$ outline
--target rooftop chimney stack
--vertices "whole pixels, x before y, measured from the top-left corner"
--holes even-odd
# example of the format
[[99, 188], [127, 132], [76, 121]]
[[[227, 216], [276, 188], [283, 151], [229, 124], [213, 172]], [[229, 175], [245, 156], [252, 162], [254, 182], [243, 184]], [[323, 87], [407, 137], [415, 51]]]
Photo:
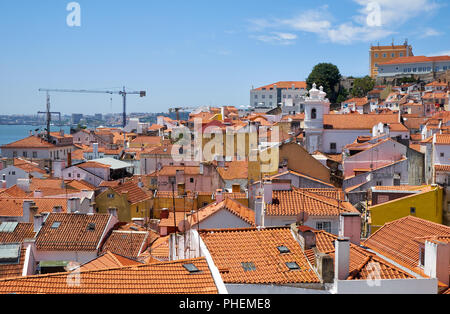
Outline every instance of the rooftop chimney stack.
[[335, 242], [335, 272], [334, 270], [336, 280], [346, 280], [349, 275], [349, 264], [350, 246], [350, 242], [349, 238], [339, 237]]
[[44, 220], [44, 216], [40, 215], [35, 215], [34, 218], [34, 231], [35, 233], [39, 232], [40, 229], [43, 224]]
[[450, 264], [450, 243], [443, 242], [434, 240], [430, 241], [426, 240], [425, 243], [425, 253], [424, 270], [425, 274], [433, 278], [437, 278], [441, 282], [449, 286], [449, 272], [448, 272]]
[[71, 198], [67, 200], [67, 212], [70, 213], [74, 213], [79, 212], [80, 208], [80, 198]]
[[223, 194], [223, 190], [221, 189], [217, 189], [215, 195], [216, 203], [218, 203], [222, 202], [224, 198]]
[[270, 179], [266, 179], [263, 181], [264, 201], [267, 204], [272, 204], [272, 195], [273, 189], [272, 182]]
[[361, 234], [361, 218], [359, 213], [341, 213], [339, 217], [340, 222], [339, 235], [342, 237], [348, 237], [353, 244], [358, 245], [360, 244]]

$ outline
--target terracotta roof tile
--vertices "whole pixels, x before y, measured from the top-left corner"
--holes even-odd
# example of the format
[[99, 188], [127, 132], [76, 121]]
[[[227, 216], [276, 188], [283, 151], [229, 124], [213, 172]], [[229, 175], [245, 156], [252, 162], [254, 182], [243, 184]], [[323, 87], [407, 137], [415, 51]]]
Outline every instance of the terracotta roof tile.
[[57, 147], [55, 145], [45, 141], [42, 139], [36, 136], [29, 136], [29, 137], [22, 139], [6, 145], [1, 146], [2, 150], [4, 148], [53, 148]]
[[[25, 258], [26, 252], [26, 248], [22, 245], [20, 243], [20, 255], [18, 261], [19, 262], [9, 263], [0, 263], [0, 280], [2, 279], [9, 278], [18, 277], [22, 275]], [[1, 243], [0, 243], [1, 246], [3, 244]]]
[[372, 129], [376, 124], [380, 123], [398, 123], [399, 117], [395, 114], [371, 114], [373, 115], [365, 114], [359, 115], [357, 119], [352, 115], [340, 114], [329, 114], [324, 116], [324, 125], [332, 127], [334, 129], [359, 129], [363, 130]]
[[[36, 237], [36, 249], [44, 251], [94, 251], [98, 249], [103, 235], [106, 230], [107, 225], [112, 216], [105, 214], [77, 214], [55, 213], [50, 213], [48, 216]], [[60, 223], [55, 229], [54, 223]]]
[[114, 253], [108, 251], [95, 259], [89, 262], [84, 264], [80, 267], [80, 271], [95, 270], [105, 269], [112, 268], [118, 268], [124, 266], [141, 265], [142, 263]]
[[243, 220], [251, 226], [255, 226], [255, 214], [253, 210], [244, 206], [240, 203], [234, 200], [226, 197], [223, 201], [210, 204], [200, 209], [196, 212], [188, 216], [188, 219], [191, 225], [192, 226], [202, 222], [210, 216], [215, 214], [221, 210], [226, 210], [235, 215]]
[[[209, 231], [201, 231], [200, 234], [202, 239], [205, 243], [225, 283], [258, 284], [284, 284], [307, 283], [319, 283], [319, 279], [309, 263], [299, 244], [294, 238], [291, 232], [290, 228], [264, 228], [262, 229], [251, 228], [247, 229], [228, 229]], [[285, 263], [296, 262], [300, 269], [291, 271]], [[286, 246], [290, 252], [281, 254], [277, 247]]]
[[247, 179], [248, 177], [248, 162], [246, 161], [233, 161], [231, 162], [227, 162], [225, 163], [225, 167], [217, 167], [217, 170], [222, 179], [227, 180], [243, 179]]
[[293, 84], [295, 89], [306, 89], [307, 87], [306, 82], [302, 81], [281, 81], [276, 83], [275, 83], [264, 86], [257, 88], [254, 89], [257, 90], [264, 90], [262, 89], [270, 90], [270, 88], [275, 88], [275, 84], [276, 86], [276, 88], [287, 89], [293, 88], [292, 87]]
[[370, 236], [364, 243], [364, 245], [381, 254], [416, 272], [420, 271], [419, 266], [419, 245], [416, 239], [431, 236], [450, 236], [450, 227], [435, 223], [412, 216], [408, 216], [386, 224]]
[[[34, 238], [35, 234], [34, 229], [34, 224], [32, 223], [27, 223], [19, 222], [15, 228], [12, 232], [0, 232], [0, 243], [10, 243], [23, 242], [25, 238], [26, 239], [29, 239]], [[0, 221], [0, 228], [1, 230], [1, 225], [2, 223]]]
[[151, 192], [148, 192], [141, 188], [135, 183], [131, 181], [126, 182], [113, 187], [111, 188], [117, 193], [127, 193], [130, 204], [134, 204], [148, 200], [152, 198], [152, 196]]
[[294, 188], [290, 191], [273, 191], [272, 196], [272, 204], [267, 204], [266, 209], [267, 216], [296, 216], [302, 211], [307, 212], [309, 216], [339, 216], [340, 213], [345, 212], [352, 212], [356, 213], [358, 212], [350, 203], [326, 196], [320, 194], [319, 189], [312, 192], [307, 189], [302, 189]]
[[[0, 280], [0, 293], [9, 294], [15, 293], [20, 294], [217, 294], [218, 290], [205, 258], [195, 258], [197, 259], [184, 260], [144, 265], [136, 265], [117, 268], [99, 270], [81, 271], [79, 277], [81, 284], [75, 284], [69, 285], [71, 273], [59, 273]], [[194, 264], [201, 272], [192, 274], [182, 266], [190, 263]]]
[[[350, 246], [350, 253], [349, 276], [346, 280], [373, 279], [375, 275], [379, 279], [409, 279], [414, 277], [392, 264], [380, 258], [374, 254], [362, 248], [351, 243]], [[334, 243], [338, 236], [333, 235], [322, 230], [320, 231], [314, 231], [316, 238], [316, 247], [320, 252], [328, 254], [334, 259], [335, 257], [335, 252]]]
[[135, 259], [146, 249], [149, 244], [148, 241], [150, 240], [148, 232], [142, 231], [132, 231], [114, 230], [103, 245], [102, 250], [103, 253], [110, 252], [114, 253], [130, 258]]

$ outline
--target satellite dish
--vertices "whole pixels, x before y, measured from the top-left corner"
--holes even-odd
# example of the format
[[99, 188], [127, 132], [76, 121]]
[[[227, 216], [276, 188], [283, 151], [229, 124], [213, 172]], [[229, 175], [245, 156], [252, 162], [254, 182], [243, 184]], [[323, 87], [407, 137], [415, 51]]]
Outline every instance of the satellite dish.
[[296, 221], [298, 225], [302, 225], [308, 220], [309, 216], [307, 212], [305, 211], [299, 211], [301, 212], [297, 215], [297, 219]]
[[183, 233], [184, 232], [188, 231], [189, 229], [190, 231], [191, 226], [188, 220], [182, 220], [178, 225], [178, 230]]

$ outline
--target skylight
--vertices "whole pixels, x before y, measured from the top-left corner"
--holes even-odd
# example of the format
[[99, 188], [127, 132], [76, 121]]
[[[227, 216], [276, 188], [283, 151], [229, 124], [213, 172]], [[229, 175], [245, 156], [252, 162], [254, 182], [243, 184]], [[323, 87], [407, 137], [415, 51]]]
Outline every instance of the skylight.
[[95, 223], [89, 223], [87, 227], [87, 230], [90, 231], [94, 231], [95, 229]]
[[60, 227], [59, 226], [61, 225], [61, 222], [54, 222], [51, 227], [52, 229], [56, 229]]
[[281, 254], [291, 253], [290, 252], [290, 250], [285, 246], [278, 246], [277, 248]]
[[241, 263], [244, 270], [245, 271], [252, 271], [256, 270], [256, 267], [254, 263], [252, 262], [243, 262]]
[[193, 264], [183, 264], [183, 267], [191, 273], [201, 272], [200, 271], [194, 264]]
[[0, 244], [0, 264], [15, 264], [19, 262], [20, 252], [21, 245], [17, 243], [10, 243], [6, 244]]
[[0, 232], [10, 233], [14, 232], [14, 231], [18, 224], [18, 222], [4, 222], [0, 223]]
[[291, 270], [298, 270], [300, 269], [299, 265], [295, 262], [286, 262], [286, 266]]

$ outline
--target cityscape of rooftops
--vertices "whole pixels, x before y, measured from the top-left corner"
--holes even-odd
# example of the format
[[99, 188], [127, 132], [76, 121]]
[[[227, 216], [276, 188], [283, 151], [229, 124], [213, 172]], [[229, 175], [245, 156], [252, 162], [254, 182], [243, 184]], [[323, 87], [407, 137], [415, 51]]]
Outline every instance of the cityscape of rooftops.
[[450, 295], [450, 4], [444, 0], [299, 0], [197, 1], [17, 0], [0, 2], [0, 224], [0, 294], [143, 295], [159, 297], [170, 294], [166, 307], [172, 311], [220, 312], [281, 310], [288, 301], [299, 302], [298, 295], [368, 294]]

